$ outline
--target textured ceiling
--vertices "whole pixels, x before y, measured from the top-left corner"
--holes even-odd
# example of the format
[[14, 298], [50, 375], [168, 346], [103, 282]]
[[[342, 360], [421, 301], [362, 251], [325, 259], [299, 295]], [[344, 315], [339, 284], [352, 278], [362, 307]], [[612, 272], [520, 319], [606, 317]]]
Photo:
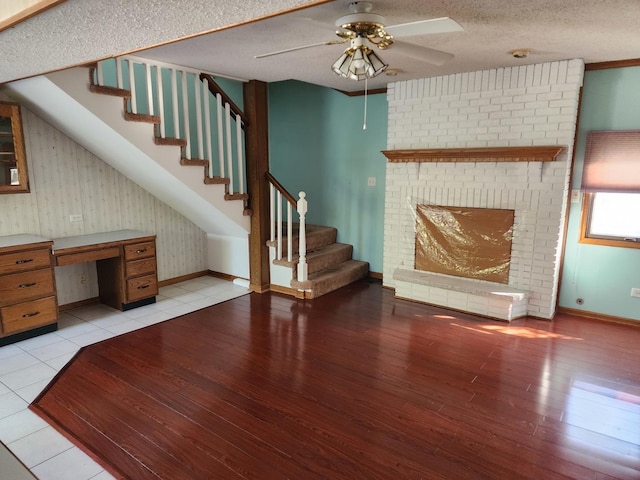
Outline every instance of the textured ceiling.
[[302, 6], [318, 3], [318, 0], [221, 0], [68, 0], [0, 33], [0, 83], [48, 72], [158, 45], [169, 41], [223, 28]]
[[[277, 50], [336, 39], [334, 21], [348, 12], [349, 1], [309, 2], [290, 0], [208, 0], [69, 0], [63, 4], [5, 32], [0, 33], [0, 82], [14, 79], [162, 44], [173, 39], [194, 36], [189, 39], [138, 52], [138, 56], [147, 57], [232, 77], [270, 82], [288, 79], [295, 79], [348, 91], [363, 89], [363, 83], [339, 78], [329, 68], [344, 49], [343, 45], [321, 46], [261, 59], [253, 56]], [[388, 82], [416, 78], [581, 57], [588, 63], [640, 58], [640, 0], [377, 0], [372, 11], [385, 16], [387, 25], [445, 16], [451, 17], [464, 27], [463, 32], [406, 37], [405, 41], [454, 53], [455, 59], [439, 67], [401, 56], [391, 48], [378, 53], [391, 67], [404, 71], [395, 77], [381, 75], [369, 81], [369, 88], [383, 87]], [[319, 5], [228, 29], [223, 27], [313, 2]], [[531, 48], [531, 54], [525, 59], [515, 59], [507, 52], [519, 48]], [[212, 32], [207, 35], [193, 36], [197, 32]]]

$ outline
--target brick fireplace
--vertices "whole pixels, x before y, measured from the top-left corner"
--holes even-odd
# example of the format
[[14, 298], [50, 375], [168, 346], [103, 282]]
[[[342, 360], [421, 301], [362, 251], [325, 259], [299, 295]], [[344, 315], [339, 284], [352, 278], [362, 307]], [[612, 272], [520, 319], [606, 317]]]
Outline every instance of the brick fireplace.
[[[457, 156], [434, 159], [432, 155], [406, 154], [404, 159], [387, 162], [386, 181], [384, 252], [384, 285], [396, 288], [396, 295], [442, 306], [508, 320], [526, 315], [550, 319], [554, 316], [572, 155], [580, 90], [584, 69], [582, 60], [564, 61], [467, 73], [394, 83], [388, 86], [388, 157], [399, 151], [420, 152], [455, 151]], [[515, 212], [509, 281], [493, 302], [490, 297], [486, 304], [478, 292], [494, 290], [487, 282], [468, 280], [463, 285], [454, 278], [435, 274], [419, 277], [415, 267], [415, 207], [420, 204], [476, 208], [509, 209]], [[538, 158], [516, 159], [509, 152], [532, 146], [562, 146], [554, 161], [542, 161]], [[505, 295], [519, 298], [519, 304], [505, 317], [502, 310]], [[474, 149], [483, 152], [493, 149], [495, 157], [479, 158]]]

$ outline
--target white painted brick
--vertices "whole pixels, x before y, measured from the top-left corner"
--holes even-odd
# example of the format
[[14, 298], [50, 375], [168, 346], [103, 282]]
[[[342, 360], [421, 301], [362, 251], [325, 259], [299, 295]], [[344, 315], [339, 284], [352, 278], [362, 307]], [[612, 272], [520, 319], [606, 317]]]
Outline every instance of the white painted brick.
[[[568, 190], [569, 159], [571, 154], [576, 112], [583, 65], [579, 60], [575, 68], [569, 68], [566, 61], [546, 64], [452, 75], [408, 82], [404, 93], [400, 91], [402, 84], [390, 84], [388, 91], [389, 107], [388, 148], [423, 148], [544, 144], [553, 143], [570, 146], [559, 165], [486, 163], [470, 164], [420, 164], [419, 168], [410, 168], [408, 164], [388, 164], [385, 193], [384, 284], [394, 286], [393, 271], [399, 264], [413, 267], [415, 250], [413, 216], [406, 203], [408, 197], [412, 202], [516, 209], [518, 231], [514, 235], [510, 282], [516, 282], [524, 289], [529, 281], [535, 282], [535, 290], [525, 309], [532, 315], [553, 312], [556, 294], [554, 284], [558, 274], [557, 262], [561, 229]], [[506, 312], [498, 308], [500, 314], [521, 315], [525, 306], [515, 305]], [[501, 118], [489, 117], [496, 111], [486, 107], [496, 106], [512, 115]], [[479, 308], [467, 294], [467, 309]], [[438, 114], [438, 109], [457, 109], [458, 113]], [[558, 77], [563, 75], [572, 84], [558, 84]], [[432, 289], [422, 289], [418, 295], [433, 295]], [[410, 112], [404, 110], [409, 104], [412, 108]]]

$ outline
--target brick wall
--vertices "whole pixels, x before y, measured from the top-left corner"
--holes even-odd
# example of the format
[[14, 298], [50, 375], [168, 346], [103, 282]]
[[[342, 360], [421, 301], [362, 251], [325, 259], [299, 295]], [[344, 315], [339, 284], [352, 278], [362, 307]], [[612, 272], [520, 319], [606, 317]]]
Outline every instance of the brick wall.
[[567, 147], [555, 162], [388, 163], [386, 171], [384, 257], [384, 285], [395, 288], [393, 274], [396, 268], [413, 269], [415, 248], [414, 209], [417, 204], [508, 209], [516, 210], [509, 285], [532, 292], [527, 307], [527, 314], [544, 318], [552, 318], [555, 310], [560, 256], [579, 98], [584, 69], [582, 59], [556, 62], [466, 73], [393, 83], [388, 86], [388, 149], [449, 148], [543, 145], [561, 145]]

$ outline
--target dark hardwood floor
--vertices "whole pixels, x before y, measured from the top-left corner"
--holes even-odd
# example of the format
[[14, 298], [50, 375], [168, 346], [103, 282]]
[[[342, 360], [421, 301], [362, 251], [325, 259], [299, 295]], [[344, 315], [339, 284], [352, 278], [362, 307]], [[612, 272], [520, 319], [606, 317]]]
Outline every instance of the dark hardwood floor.
[[134, 480], [157, 479], [422, 479], [640, 479], [640, 328], [611, 324], [560, 315], [552, 322], [529, 319], [506, 324], [394, 299], [393, 293], [377, 284], [364, 281], [315, 300], [300, 300], [275, 294], [248, 295], [85, 348], [32, 406], [90, 453], [115, 475]]

